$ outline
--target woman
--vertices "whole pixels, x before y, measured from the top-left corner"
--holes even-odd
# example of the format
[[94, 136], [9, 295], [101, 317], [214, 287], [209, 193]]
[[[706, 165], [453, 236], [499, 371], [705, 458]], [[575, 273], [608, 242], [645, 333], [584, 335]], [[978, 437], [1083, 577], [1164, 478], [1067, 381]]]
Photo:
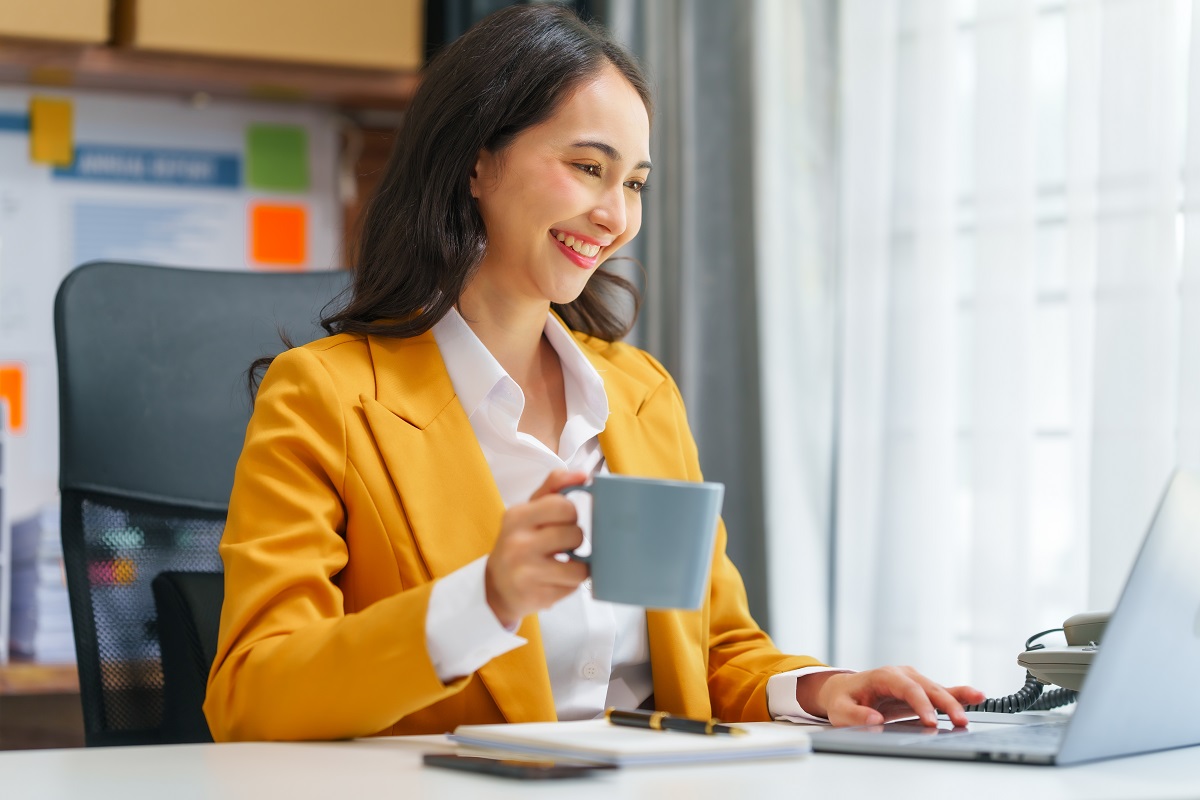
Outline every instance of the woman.
[[748, 614], [741, 578], [725, 554], [725, 531], [719, 529], [708, 600], [698, 612], [651, 612], [592, 600], [585, 567], [557, 556], [584, 543], [586, 520], [558, 490], [603, 471], [699, 480], [698, 459], [677, 387], [657, 361], [618, 340], [629, 330], [616, 301], [631, 287], [597, 267], [638, 232], [649, 166], [649, 90], [635, 63], [603, 33], [554, 6], [509, 7], [480, 23], [430, 64], [366, 219], [352, 298], [324, 324], [334, 335], [277, 357], [263, 380], [237, 471], [222, 548], [227, 586], [218, 651], [204, 707], [215, 739], [314, 739], [449, 731], [459, 724], [595, 717], [606, 705], [654, 707], [679, 714], [732, 720], [829, 718], [834, 724], [866, 723], [913, 711], [932, 724], [935, 705], [965, 724], [960, 703], [980, 699], [971, 688], [944, 689], [905, 667], [850, 673], [778, 652]]

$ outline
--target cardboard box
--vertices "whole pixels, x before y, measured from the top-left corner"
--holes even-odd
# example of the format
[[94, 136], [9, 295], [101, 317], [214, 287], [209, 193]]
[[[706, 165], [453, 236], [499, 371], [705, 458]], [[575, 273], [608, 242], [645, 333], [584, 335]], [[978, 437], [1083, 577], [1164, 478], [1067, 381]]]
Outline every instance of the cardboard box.
[[110, 0], [0, 0], [0, 36], [5, 36], [87, 43], [102, 43], [110, 40]]
[[117, 40], [122, 45], [139, 49], [252, 59], [265, 59], [366, 68], [415, 71], [422, 65], [424, 40], [423, 0], [117, 0]]

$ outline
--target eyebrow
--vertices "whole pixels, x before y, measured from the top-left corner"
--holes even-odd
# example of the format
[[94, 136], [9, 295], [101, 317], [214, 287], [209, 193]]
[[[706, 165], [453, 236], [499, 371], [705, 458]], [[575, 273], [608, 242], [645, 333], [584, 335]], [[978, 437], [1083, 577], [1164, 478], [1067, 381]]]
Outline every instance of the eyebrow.
[[[577, 148], [592, 148], [600, 151], [609, 159], [613, 161], [619, 161], [623, 160], [619, 151], [612, 146], [605, 142], [593, 140], [585, 140], [573, 143], [572, 147]], [[633, 169], [641, 169], [652, 170], [652, 164], [648, 161], [644, 160], [637, 163]]]

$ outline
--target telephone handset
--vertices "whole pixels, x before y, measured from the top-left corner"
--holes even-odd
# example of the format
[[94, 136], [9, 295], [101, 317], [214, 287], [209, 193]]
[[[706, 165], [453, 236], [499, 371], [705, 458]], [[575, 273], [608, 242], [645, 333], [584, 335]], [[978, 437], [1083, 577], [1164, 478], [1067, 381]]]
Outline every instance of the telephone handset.
[[1106, 613], [1089, 612], [1075, 615], [1065, 621], [1062, 628], [1068, 644], [1064, 647], [1039, 647], [1028, 649], [1019, 656], [1017, 662], [1043, 683], [1052, 684], [1078, 691], [1082, 686], [1084, 677], [1095, 653], [1099, 647], [1102, 633], [1110, 615]]
[[[1030, 710], [1045, 710], [1059, 707], [1074, 702], [1095, 652], [1099, 649], [1102, 635], [1110, 614], [1101, 612], [1086, 612], [1067, 618], [1062, 627], [1043, 631], [1030, 637], [1025, 644], [1025, 651], [1017, 657], [1018, 664], [1026, 668], [1026, 684], [1018, 692], [1003, 698], [990, 698], [979, 704], [966, 707], [970, 711], [991, 711], [1014, 713]], [[1067, 643], [1065, 647], [1050, 647], [1034, 643], [1043, 636], [1060, 631], [1064, 633]], [[1062, 687], [1043, 694], [1044, 685], [1052, 684]]]

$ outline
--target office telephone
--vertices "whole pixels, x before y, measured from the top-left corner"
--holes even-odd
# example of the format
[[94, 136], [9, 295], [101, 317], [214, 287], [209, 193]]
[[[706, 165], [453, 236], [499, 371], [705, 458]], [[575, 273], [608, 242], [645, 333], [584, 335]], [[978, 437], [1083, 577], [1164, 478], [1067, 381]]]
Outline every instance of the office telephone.
[[[1035, 634], [1025, 641], [1025, 651], [1018, 656], [1017, 662], [1026, 669], [1026, 683], [1018, 692], [1003, 698], [990, 698], [979, 704], [968, 706], [966, 710], [1017, 713], [1030, 710], [1046, 710], [1068, 705], [1075, 700], [1092, 659], [1099, 647], [1104, 628], [1111, 614], [1098, 612], [1086, 612], [1069, 617], [1060, 628], [1054, 628]], [[1066, 646], [1050, 647], [1037, 643], [1038, 639], [1059, 631], [1063, 632], [1067, 642]], [[1051, 684], [1061, 687], [1044, 693], [1044, 687]]]

